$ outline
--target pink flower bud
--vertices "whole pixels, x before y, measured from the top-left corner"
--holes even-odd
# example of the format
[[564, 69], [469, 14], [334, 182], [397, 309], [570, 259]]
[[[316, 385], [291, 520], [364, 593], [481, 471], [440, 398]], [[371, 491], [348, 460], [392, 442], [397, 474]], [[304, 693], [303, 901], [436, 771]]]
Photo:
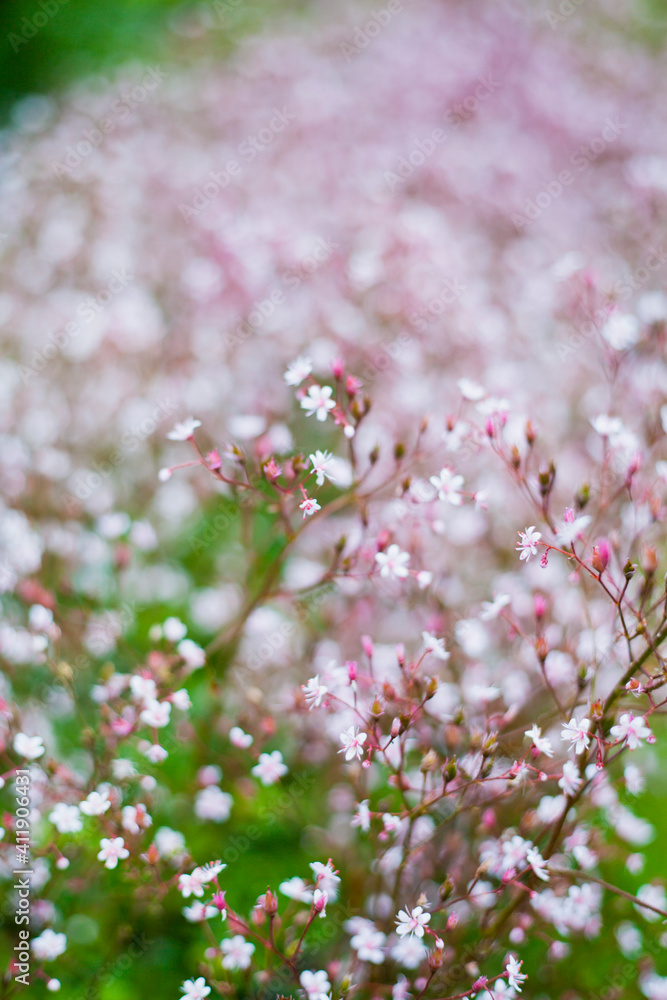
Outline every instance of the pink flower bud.
[[539, 619], [542, 618], [545, 612], [546, 608], [546, 600], [542, 595], [536, 594], [534, 600], [535, 617]]
[[331, 366], [331, 370], [334, 377], [338, 379], [342, 377], [344, 372], [344, 364], [341, 358], [337, 358], [332, 361]]
[[399, 666], [403, 666], [405, 662], [405, 649], [403, 643], [398, 643], [395, 648], [397, 659]]
[[456, 913], [453, 913], [448, 916], [446, 923], [446, 930], [449, 931], [453, 930], [457, 926], [459, 918]]
[[369, 660], [373, 658], [373, 643], [372, 639], [368, 636], [361, 636], [361, 642], [362, 648], [365, 654]]
[[611, 552], [609, 544], [605, 538], [599, 540], [598, 545], [593, 547], [592, 559], [591, 560], [593, 567], [600, 576], [606, 569], [610, 558]]
[[213, 471], [219, 470], [222, 464], [221, 458], [217, 450], [214, 449], [206, 455], [206, 463], [209, 469]]
[[356, 681], [357, 677], [357, 661], [351, 661], [346, 661], [345, 665], [347, 668], [349, 681], [352, 682]]

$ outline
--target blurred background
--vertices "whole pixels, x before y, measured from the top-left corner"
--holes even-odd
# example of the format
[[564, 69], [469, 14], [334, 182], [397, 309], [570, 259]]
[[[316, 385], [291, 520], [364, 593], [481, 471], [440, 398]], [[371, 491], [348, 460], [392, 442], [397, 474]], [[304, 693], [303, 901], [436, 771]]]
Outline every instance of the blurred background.
[[[92, 76], [109, 79], [127, 63], [164, 66], [225, 63], [246, 39], [279, 31], [301, 33], [325, 21], [343, 20], [352, 28], [363, 20], [364, 6], [295, 0], [212, 0], [188, 5], [172, 0], [68, 0], [16, 0], [0, 5], [0, 118], [4, 128], [30, 132], [35, 115], [39, 119], [42, 96], [58, 99], [69, 88]], [[180, 915], [181, 901], [171, 896], [167, 913], [146, 907], [139, 924], [126, 906], [125, 897], [96, 899], [80, 885], [80, 905], [76, 893], [65, 893], [60, 901], [64, 913], [82, 913], [70, 917], [66, 928], [79, 973], [62, 995], [110, 1000], [129, 1000], [152, 992], [171, 997], [181, 969], [197, 959], [200, 931], [185, 924]], [[295, 815], [272, 803], [280, 793], [271, 788], [240, 803], [222, 838], [219, 826], [193, 823], [189, 801], [178, 794], [183, 775], [211, 761], [216, 735], [207, 731], [206, 684], [202, 678], [199, 689], [193, 684], [194, 718], [201, 723], [201, 745], [176, 748], [167, 773], [174, 797], [164, 804], [156, 823], [186, 831], [189, 845], [204, 857], [225, 856], [220, 846], [229, 847], [259, 815], [273, 816], [238, 869], [231, 864], [227, 883], [240, 909], [251, 906], [261, 882], [307, 874], [307, 862], [317, 857], [318, 842], [302, 838], [304, 825], [315, 831], [327, 810], [326, 789], [315, 785]], [[558, 34], [561, 46], [569, 36], [589, 50], [613, 35], [630, 49], [640, 46], [654, 53], [664, 47], [667, 28], [667, 0], [539, 0], [523, 6], [511, 0], [498, 0], [490, 6], [507, 10], [507, 17], [532, 21], [540, 32]], [[578, 991], [572, 992], [561, 968], [556, 974], [548, 968], [524, 990], [524, 997], [587, 997], [613, 979], [618, 961], [617, 941], [609, 935], [595, 942], [595, 964], [590, 963], [590, 943], [576, 942], [569, 971]], [[118, 669], [131, 669], [136, 649], [147, 651], [146, 636], [149, 625], [173, 613], [184, 613], [177, 600], [152, 600], [133, 624], [127, 649], [116, 660]], [[184, 558], [176, 540], [169, 556], [189, 570], [191, 583], [200, 589], [216, 586], [216, 567], [226, 547], [239, 542], [221, 533], [202, 559]], [[648, 871], [659, 872], [664, 862], [661, 837], [667, 833], [660, 775], [642, 799], [639, 812], [663, 832], [645, 850]], [[123, 959], [134, 934], [148, 943], [140, 958], [127, 964]], [[353, 869], [346, 890], [351, 904], [358, 905]], [[526, 946], [523, 956], [529, 966], [538, 959], [540, 943], [534, 943], [534, 956]], [[609, 872], [610, 879], [630, 888], [625, 871]], [[357, 857], [359, 875], [372, 859]], [[365, 6], [370, 14], [382, 4], [372, 1]], [[636, 997], [632, 986], [622, 996]], [[252, 885], [246, 876], [249, 866], [253, 872]], [[59, 737], [67, 743], [66, 725]], [[563, 21], [549, 22], [554, 12]], [[206, 641], [206, 630], [194, 637]], [[271, 540], [266, 538], [268, 560]]]

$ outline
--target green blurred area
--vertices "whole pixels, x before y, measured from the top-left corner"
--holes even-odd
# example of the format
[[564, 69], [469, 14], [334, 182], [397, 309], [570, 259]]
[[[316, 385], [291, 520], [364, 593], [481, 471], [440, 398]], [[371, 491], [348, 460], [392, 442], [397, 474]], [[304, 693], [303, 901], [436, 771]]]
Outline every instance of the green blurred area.
[[204, 42], [208, 54], [219, 52], [222, 58], [229, 54], [238, 39], [271, 24], [272, 19], [287, 11], [298, 12], [308, 9], [307, 0], [203, 0], [186, 3], [181, 0], [124, 0], [115, 4], [101, 0], [13, 0], [0, 5], [0, 123], [10, 122], [12, 104], [26, 95], [56, 93], [78, 78], [111, 72], [117, 66], [133, 60], [149, 63], [179, 59]]
[[[202, 0], [185, 3], [181, 0], [124, 0], [114, 3], [103, 0], [6, 0], [0, 7], [0, 122], [8, 121], [13, 103], [25, 95], [52, 93], [83, 76], [109, 72], [121, 63], [132, 60], [149, 61], [167, 60], [181, 57], [205, 35], [207, 52], [229, 53], [239, 38], [270, 26], [274, 18], [287, 11], [335, 17], [335, 6], [317, 8], [316, 0]], [[667, 0], [634, 0], [634, 4], [618, 4], [624, 15], [618, 29], [653, 47], [663, 47], [667, 25]], [[562, 25], [569, 30], [587, 25], [594, 31], [597, 17], [602, 13], [595, 0], [533, 0], [538, 20], [548, 24], [547, 12], [563, 17]], [[383, 4], [365, 0], [361, 4], [373, 9]], [[570, 13], [558, 15], [562, 7]], [[605, 8], [605, 21], [610, 13]]]

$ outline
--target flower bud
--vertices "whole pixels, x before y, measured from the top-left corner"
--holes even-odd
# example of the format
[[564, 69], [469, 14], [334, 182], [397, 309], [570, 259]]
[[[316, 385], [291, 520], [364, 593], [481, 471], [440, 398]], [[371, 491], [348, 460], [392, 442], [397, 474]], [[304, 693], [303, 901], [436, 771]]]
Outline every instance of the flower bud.
[[356, 681], [357, 677], [357, 661], [346, 661], [346, 665], [348, 672], [348, 678], [350, 682]]
[[454, 888], [453, 883], [448, 875], [445, 880], [441, 885], [439, 890], [439, 894], [440, 898], [443, 902], [450, 896]]
[[373, 642], [370, 636], [361, 636], [361, 642], [362, 648], [365, 654], [369, 660], [373, 658]]
[[401, 720], [397, 717], [395, 717], [392, 722], [391, 731], [391, 735], [394, 739], [399, 736], [401, 731]]
[[455, 761], [450, 761], [444, 765], [442, 771], [445, 782], [452, 781], [456, 777], [457, 773], [457, 765]]
[[270, 888], [268, 887], [264, 896], [263, 903], [263, 907], [266, 913], [273, 916], [277, 911], [278, 907], [278, 902], [276, 896], [272, 893]]
[[420, 771], [425, 774], [433, 771], [437, 768], [438, 762], [438, 753], [431, 748], [424, 756], [420, 764]]
[[534, 600], [534, 607], [535, 615], [537, 619], [541, 619], [544, 615], [546, 610], [546, 601], [544, 597], [540, 594], [536, 594]]
[[525, 433], [526, 441], [531, 448], [536, 439], [536, 433], [534, 429], [530, 420], [526, 422]]
[[429, 954], [428, 961], [428, 965], [431, 970], [436, 971], [442, 967], [444, 958], [443, 953], [443, 947], [437, 947]]
[[372, 715], [377, 718], [381, 717], [384, 711], [382, 703], [377, 695], [376, 695], [370, 709]]
[[337, 358], [332, 361], [331, 366], [331, 370], [334, 378], [338, 379], [342, 378], [344, 371], [344, 364], [341, 358]]
[[395, 646], [397, 661], [400, 667], [403, 667], [405, 662], [405, 649], [404, 644], [400, 643]]
[[457, 926], [459, 918], [457, 913], [451, 913], [448, 917], [446, 923], [446, 930], [449, 931], [453, 930]]
[[609, 544], [605, 539], [601, 539], [597, 546], [593, 547], [591, 563], [596, 572], [601, 575], [606, 570], [610, 556], [610, 549]]

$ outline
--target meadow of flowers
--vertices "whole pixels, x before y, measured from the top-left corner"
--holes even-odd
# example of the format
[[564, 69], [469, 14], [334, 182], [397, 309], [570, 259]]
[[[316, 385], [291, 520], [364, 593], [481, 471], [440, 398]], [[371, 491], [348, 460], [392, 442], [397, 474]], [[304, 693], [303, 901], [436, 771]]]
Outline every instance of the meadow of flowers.
[[607, 0], [594, 13], [567, 2], [542, 10], [517, 3], [392, 0], [383, 7], [313, 8], [308, 15], [246, 38], [229, 60], [214, 58], [210, 37], [223, 4], [198, 4], [171, 22], [177, 48], [170, 62], [124, 65], [114, 78], [84, 79], [59, 97], [25, 98], [3, 138], [0, 317], [0, 586], [1, 912], [3, 997], [55, 992], [79, 1000], [145, 997], [440, 1000], [667, 998], [665, 819], [667, 420], [667, 139], [661, 95], [666, 60], [632, 39], [629, 4]]

